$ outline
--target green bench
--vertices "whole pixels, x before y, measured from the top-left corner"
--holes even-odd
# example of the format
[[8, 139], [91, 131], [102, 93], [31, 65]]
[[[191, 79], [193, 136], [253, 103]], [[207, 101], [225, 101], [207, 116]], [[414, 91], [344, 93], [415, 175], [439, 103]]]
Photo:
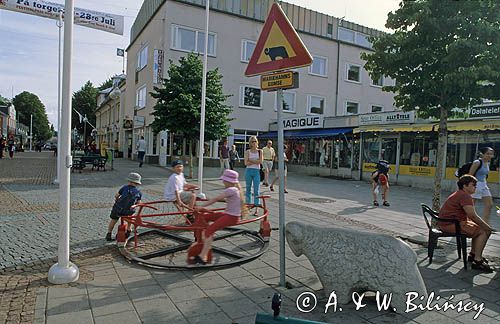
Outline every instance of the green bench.
[[78, 170], [81, 174], [81, 172], [87, 165], [91, 165], [92, 166], [91, 170], [93, 171], [94, 169], [98, 170], [103, 169], [101, 170], [106, 171], [105, 167], [107, 161], [107, 157], [104, 157], [97, 154], [88, 154], [86, 155], [76, 155], [73, 157], [73, 161], [72, 170]]

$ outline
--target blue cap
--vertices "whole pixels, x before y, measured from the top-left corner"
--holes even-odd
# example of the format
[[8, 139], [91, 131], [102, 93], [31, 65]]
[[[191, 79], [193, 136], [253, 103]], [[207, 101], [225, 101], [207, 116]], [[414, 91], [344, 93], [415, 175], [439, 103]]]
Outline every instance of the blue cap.
[[178, 165], [183, 165], [183, 161], [178, 159], [176, 160], [174, 160], [171, 165], [172, 167], [173, 168], [177, 166]]

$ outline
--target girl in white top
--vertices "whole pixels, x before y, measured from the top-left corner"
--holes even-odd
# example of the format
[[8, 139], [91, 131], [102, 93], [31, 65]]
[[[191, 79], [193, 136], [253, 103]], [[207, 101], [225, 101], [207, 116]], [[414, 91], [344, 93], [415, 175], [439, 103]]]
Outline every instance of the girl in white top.
[[245, 151], [244, 160], [246, 168], [245, 172], [246, 190], [245, 195], [245, 199], [247, 204], [251, 204], [251, 194], [252, 184], [253, 182], [254, 196], [254, 205], [259, 206], [260, 204], [258, 196], [259, 196], [260, 176], [260, 166], [263, 162], [263, 156], [262, 152], [258, 147], [258, 141], [256, 136], [250, 136], [250, 149]]
[[211, 247], [213, 240], [213, 236], [216, 231], [223, 228], [236, 225], [240, 219], [241, 216], [245, 218], [248, 214], [248, 211], [246, 207], [238, 180], [239, 176], [237, 171], [226, 169], [220, 179], [223, 181], [225, 188], [224, 192], [220, 195], [209, 200], [199, 207], [194, 207], [198, 210], [203, 211], [205, 206], [209, 206], [219, 201], [224, 200], [226, 201], [226, 207], [224, 213], [216, 212], [205, 215], [205, 220], [213, 223], [208, 226], [202, 234], [204, 245], [199, 255], [194, 257], [194, 262], [202, 264], [206, 264], [208, 260], [208, 253]]

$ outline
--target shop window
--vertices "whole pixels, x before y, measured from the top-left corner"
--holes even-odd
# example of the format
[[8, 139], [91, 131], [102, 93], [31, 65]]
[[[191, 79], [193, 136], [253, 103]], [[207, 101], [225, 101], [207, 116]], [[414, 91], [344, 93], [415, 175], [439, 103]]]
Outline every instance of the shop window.
[[261, 108], [261, 92], [260, 88], [258, 88], [250, 86], [241, 86], [240, 89], [240, 105], [241, 107], [250, 108]]
[[339, 167], [344, 168], [351, 168], [352, 162], [352, 140], [347, 138], [343, 135], [340, 135], [338, 139], [335, 142], [336, 157], [338, 157], [338, 163]]
[[376, 79], [372, 79], [372, 84], [373, 86], [382, 87], [384, 83], [383, 80], [384, 82], [384, 78], [385, 77], [381, 76], [380, 77]]
[[351, 102], [347, 101], [346, 104], [346, 115], [351, 115], [358, 114], [359, 112], [359, 104], [355, 102]]
[[351, 64], [347, 64], [347, 69], [346, 67], [347, 73], [346, 77], [348, 81], [357, 82], [361, 82], [360, 75], [361, 67], [358, 65]]
[[145, 107], [146, 105], [146, 99], [147, 89], [145, 84], [144, 86], [143, 86], [137, 90], [136, 95], [136, 109], [141, 109]]
[[383, 107], [381, 106], [376, 105], [372, 105], [371, 107], [371, 111], [372, 113], [383, 112]]
[[429, 133], [416, 133], [411, 134], [402, 134], [401, 139], [401, 146], [400, 163], [401, 165], [424, 166], [430, 166], [435, 167], [437, 160], [437, 145], [438, 141], [437, 134]]
[[325, 57], [317, 56], [313, 56], [313, 63], [310, 65], [309, 69], [309, 73], [313, 75], [322, 76], [327, 76], [327, 58]]
[[308, 114], [324, 114], [325, 98], [317, 96], [308, 96]]
[[[203, 54], [204, 52], [204, 47], [205, 35], [203, 31], [198, 30], [190, 28], [173, 25], [172, 28], [172, 41], [171, 48], [177, 50], [189, 52], [193, 52]], [[216, 50], [216, 34], [212, 33], [209, 33], [208, 44], [208, 55], [215, 56]]]
[[[283, 94], [283, 111], [288, 112], [295, 112], [295, 103], [296, 93], [294, 92], [284, 91]], [[275, 112], [277, 109], [277, 107], [275, 107]], [[276, 103], [276, 99], [274, 102]]]
[[241, 60], [242, 62], [246, 62], [248, 63], [252, 55], [256, 45], [256, 43], [252, 41], [247, 40], [243, 40], [242, 42], [241, 55]]
[[378, 137], [376, 136], [370, 136], [370, 134], [367, 134], [364, 138], [363, 140], [362, 159], [364, 163], [377, 163], [380, 159], [380, 154], [379, 156], [380, 150], [380, 141]]
[[137, 71], [138, 71], [144, 68], [147, 64], [148, 46], [144, 46], [137, 54]]

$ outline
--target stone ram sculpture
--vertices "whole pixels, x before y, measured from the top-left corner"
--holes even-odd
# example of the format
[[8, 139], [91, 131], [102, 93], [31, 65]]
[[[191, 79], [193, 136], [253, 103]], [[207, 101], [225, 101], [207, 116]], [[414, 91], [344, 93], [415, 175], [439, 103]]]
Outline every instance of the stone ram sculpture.
[[415, 292], [427, 299], [427, 291], [416, 263], [417, 259], [416, 253], [404, 242], [391, 236], [354, 230], [335, 228], [322, 228], [295, 222], [291, 222], [286, 225], [286, 239], [291, 249], [296, 256], [304, 254], [311, 262], [322, 284], [327, 298], [334, 290], [339, 304], [346, 304], [352, 301], [352, 292], [360, 294], [367, 291], [377, 292], [388, 295], [392, 293], [391, 306], [398, 312], [403, 312], [406, 308], [407, 293]]

